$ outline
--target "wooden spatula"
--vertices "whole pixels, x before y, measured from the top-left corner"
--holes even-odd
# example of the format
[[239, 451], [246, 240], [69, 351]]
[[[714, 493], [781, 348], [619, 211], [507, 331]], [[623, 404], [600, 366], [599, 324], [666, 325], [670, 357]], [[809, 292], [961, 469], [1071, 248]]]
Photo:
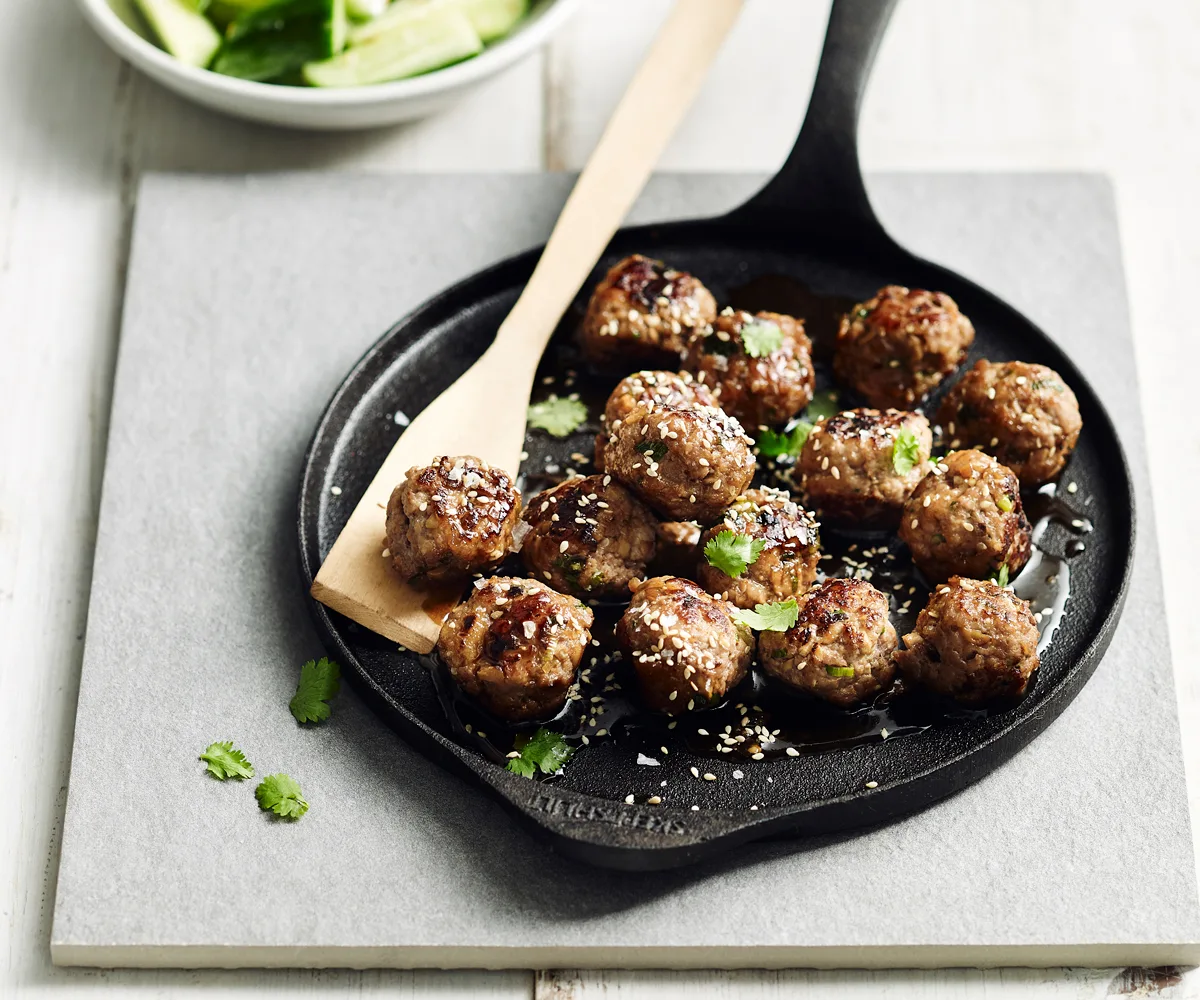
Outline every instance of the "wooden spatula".
[[527, 406], [537, 365], [551, 334], [638, 196], [667, 143], [694, 98], [715, 55], [739, 13], [743, 0], [679, 0], [623, 97], [568, 200], [532, 276], [489, 349], [462, 377], [426, 407], [402, 434], [354, 510], [314, 580], [311, 593], [320, 602], [363, 625], [420, 653], [432, 650], [455, 595], [417, 590], [401, 580], [382, 556], [385, 506], [390, 494], [412, 465], [426, 465], [437, 455], [471, 454], [516, 474], [524, 437]]

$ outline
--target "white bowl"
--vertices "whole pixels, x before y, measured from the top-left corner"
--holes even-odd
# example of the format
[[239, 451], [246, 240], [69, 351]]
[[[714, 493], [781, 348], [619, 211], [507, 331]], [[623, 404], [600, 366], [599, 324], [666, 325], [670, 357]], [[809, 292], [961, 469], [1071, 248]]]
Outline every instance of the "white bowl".
[[418, 77], [358, 88], [326, 89], [276, 85], [247, 81], [192, 67], [179, 62], [142, 34], [141, 22], [129, 0], [78, 0], [86, 18], [114, 51], [167, 88], [201, 105], [243, 118], [289, 127], [336, 130], [379, 126], [423, 117], [456, 101], [469, 91], [538, 48], [562, 25], [584, 0], [537, 0], [529, 17], [509, 36], [466, 61]]

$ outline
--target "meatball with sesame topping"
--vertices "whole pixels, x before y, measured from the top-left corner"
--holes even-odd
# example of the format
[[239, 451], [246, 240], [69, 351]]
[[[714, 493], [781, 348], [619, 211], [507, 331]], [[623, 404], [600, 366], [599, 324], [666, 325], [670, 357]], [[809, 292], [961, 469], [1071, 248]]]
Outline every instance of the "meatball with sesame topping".
[[723, 560], [704, 557], [699, 560], [698, 580], [709, 592], [720, 595], [740, 608], [753, 609], [756, 605], [770, 603], [805, 594], [816, 577], [820, 555], [817, 521], [784, 491], [764, 488], [749, 490], [735, 501], [719, 522], [705, 533], [702, 540], [706, 546], [724, 531], [759, 542], [757, 555], [738, 576], [731, 576], [725, 570], [738, 567], [723, 566]]
[[536, 580], [494, 577], [479, 581], [468, 597], [454, 608], [441, 628], [437, 649], [450, 674], [463, 692], [496, 717], [513, 722], [549, 719], [563, 707], [580, 662], [591, 638], [592, 611], [576, 599], [559, 593]]
[[1040, 485], [1060, 474], [1077, 441], [1082, 425], [1077, 398], [1058, 373], [1046, 366], [1019, 362], [991, 362], [980, 359], [947, 394], [936, 416], [952, 446], [978, 446], [1012, 469], [1024, 486]]
[[802, 603], [796, 624], [785, 632], [765, 631], [758, 635], [758, 660], [766, 673], [793, 689], [843, 707], [866, 701], [891, 685], [895, 670], [893, 659], [898, 643], [896, 631], [889, 619], [889, 599], [868, 582], [860, 579], [835, 578], [827, 580]]
[[691, 404], [648, 406], [639, 403], [626, 417], [613, 423], [605, 450], [605, 468], [666, 519], [695, 521], [711, 525], [749, 485], [756, 467], [751, 441], [738, 421], [718, 408]]
[[1017, 479], [1013, 472], [979, 450], [953, 451], [921, 481], [904, 506], [898, 535], [909, 547], [915, 564], [930, 582], [941, 582], [955, 575], [984, 579], [1006, 567], [1009, 578], [1015, 577], [1028, 561], [1031, 550], [1031, 528], [1023, 509]]
[[692, 275], [669, 267], [662, 262], [634, 254], [611, 268], [592, 294], [580, 331], [580, 343], [583, 353], [594, 366], [600, 369], [673, 366], [694, 332], [706, 329], [716, 316], [716, 301], [706, 287]]
[[690, 341], [682, 365], [695, 375], [697, 382], [715, 389], [720, 407], [749, 427], [784, 423], [805, 408], [813, 400], [814, 374], [811, 357], [811, 343], [804, 331], [803, 321], [789, 316], [768, 312], [751, 313], [726, 308], [716, 319], [710, 332], [698, 334]]
[[673, 715], [719, 703], [747, 674], [753, 647], [751, 630], [732, 619], [733, 606], [709, 594], [692, 581], [674, 577], [658, 577], [642, 582], [616, 628], [616, 639], [637, 675], [643, 700], [650, 708]]
[[558, 590], [581, 597], [611, 597], [627, 595], [630, 580], [644, 576], [647, 562], [655, 555], [657, 520], [631, 492], [607, 475], [572, 478], [530, 499], [522, 518], [530, 526], [522, 541], [521, 555], [528, 572]]
[[996, 699], [1019, 697], [1025, 693], [1030, 678], [1039, 665], [1037, 624], [1027, 602], [991, 581], [955, 577], [936, 589], [918, 617], [913, 632], [903, 637], [906, 648], [897, 654], [898, 665], [904, 679], [972, 706]]
[[599, 471], [603, 469], [603, 451], [608, 435], [607, 430], [614, 422], [624, 419], [638, 403], [653, 406], [664, 404], [674, 405], [683, 403], [716, 406], [715, 397], [709, 389], [695, 381], [689, 372], [641, 371], [622, 379], [610, 395], [606, 404], [603, 420], [604, 431], [597, 436], [595, 466]]
[[904, 503], [931, 467], [932, 432], [925, 416], [911, 411], [858, 409], [836, 414], [815, 423], [803, 447], [793, 475], [809, 503], [825, 520], [839, 525], [872, 528], [896, 528]]
[[874, 297], [854, 307], [842, 320], [836, 342], [834, 368], [838, 378], [861, 394], [870, 405], [880, 408], [912, 408], [962, 363], [975, 336], [973, 325], [947, 294], [892, 285], [882, 288]]
[[405, 479], [392, 491], [386, 511], [386, 538], [394, 568], [406, 579], [437, 583], [461, 581], [475, 572], [495, 567], [508, 553], [520, 512], [520, 495], [507, 473], [472, 456], [438, 457], [430, 466], [410, 468]]

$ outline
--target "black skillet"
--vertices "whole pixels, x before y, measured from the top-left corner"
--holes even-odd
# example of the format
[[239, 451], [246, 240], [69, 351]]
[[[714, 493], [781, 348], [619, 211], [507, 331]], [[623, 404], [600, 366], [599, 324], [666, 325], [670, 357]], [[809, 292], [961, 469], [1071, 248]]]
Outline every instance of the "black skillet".
[[[943, 290], [956, 300], [978, 330], [972, 356], [1040, 362], [1058, 370], [1078, 395], [1085, 427], [1068, 472], [1095, 526], [1085, 549], [1070, 560], [1071, 599], [1029, 694], [1019, 704], [988, 712], [947, 714], [886, 740], [874, 738], [758, 761], [703, 752], [679, 730], [655, 732], [649, 742], [667, 747], [658, 766], [638, 765], [628, 740], [597, 740], [577, 753], [560, 777], [538, 782], [509, 773], [487, 757], [477, 740], [453, 729], [426, 664], [316, 603], [311, 609], [324, 640], [359, 691], [406, 740], [455, 773], [479, 784], [563, 854], [613, 869], [652, 870], [689, 864], [765, 837], [832, 833], [879, 823], [919, 810], [981, 778], [1039, 734], [1082, 689], [1108, 645], [1121, 612], [1132, 563], [1135, 506], [1130, 477], [1111, 419], [1077, 368], [1042, 330], [984, 289], [899, 247], [884, 231], [870, 208], [858, 163], [855, 131], [866, 79], [895, 0], [834, 0], [810, 106], [797, 143], [778, 175], [747, 203], [722, 218], [621, 229], [577, 300], [577, 310], [605, 268], [632, 251], [658, 257], [700, 276], [723, 303], [760, 277], [760, 298], [782, 282], [814, 291], [818, 301], [862, 300], [887, 282]], [[437, 295], [387, 332], [354, 367], [331, 401], [316, 430], [306, 461], [299, 502], [299, 543], [306, 590], [353, 506], [400, 431], [388, 416], [395, 410], [417, 413], [483, 352], [535, 266], [540, 247], [495, 265]], [[551, 345], [568, 343], [579, 312], [569, 313]], [[329, 486], [342, 486], [342, 502], [331, 505]], [[757, 302], [787, 312], [787, 303]], [[545, 454], [545, 438], [530, 445]]]

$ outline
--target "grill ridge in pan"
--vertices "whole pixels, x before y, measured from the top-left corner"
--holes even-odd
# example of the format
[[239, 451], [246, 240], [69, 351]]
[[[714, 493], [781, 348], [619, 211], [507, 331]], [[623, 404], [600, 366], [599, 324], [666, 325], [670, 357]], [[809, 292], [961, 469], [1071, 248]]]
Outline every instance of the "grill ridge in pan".
[[[1033, 740], [1078, 693], [1103, 655], [1118, 621], [1131, 571], [1135, 520], [1131, 478], [1113, 425], [1097, 396], [1075, 366], [1043, 332], [995, 296], [940, 266], [920, 260], [894, 243], [877, 223], [863, 188], [855, 141], [858, 110], [870, 65], [895, 0], [835, 0], [810, 108], [796, 147], [777, 177], [745, 205], [723, 218], [624, 229], [618, 233], [576, 303], [580, 309], [593, 283], [616, 260], [632, 251], [658, 257], [700, 276], [722, 303], [754, 277], [786, 276], [824, 295], [862, 300], [888, 282], [949, 292], [975, 324], [978, 336], [964, 370], [978, 357], [1042, 362], [1060, 372], [1078, 396], [1085, 429], [1064, 477], [1074, 480], [1096, 526], [1083, 552], [1071, 560], [1071, 602], [1026, 699], [1003, 712], [954, 714], [919, 732], [812, 755], [756, 762], [715, 760], [676, 742], [658, 767], [639, 766], [629, 749], [602, 742], [576, 755], [560, 779], [540, 783], [510, 773], [454, 738], [428, 669], [414, 656], [315, 603], [312, 610], [323, 639], [357, 688], [389, 724], [430, 757], [499, 798], [530, 828], [563, 853], [597, 865], [628, 869], [659, 869], [691, 863], [757, 838], [830, 833], [876, 824], [918, 810], [978, 779]], [[399, 408], [412, 416], [459, 376], [487, 346], [535, 265], [540, 247], [495, 265], [439, 294], [391, 328], [351, 370], [319, 421], [306, 460], [299, 502], [299, 543], [304, 584], [309, 584], [351, 509], [400, 432], [389, 415]], [[663, 779], [671, 790], [661, 805], [626, 804], [625, 795], [636, 790], [638, 803]], [[556, 338], [568, 337], [579, 309], [570, 312]], [[689, 771], [720, 772], [715, 782], [697, 781]], [[331, 504], [329, 486], [342, 487], [342, 503]], [[736, 766], [745, 778], [727, 780]]]

